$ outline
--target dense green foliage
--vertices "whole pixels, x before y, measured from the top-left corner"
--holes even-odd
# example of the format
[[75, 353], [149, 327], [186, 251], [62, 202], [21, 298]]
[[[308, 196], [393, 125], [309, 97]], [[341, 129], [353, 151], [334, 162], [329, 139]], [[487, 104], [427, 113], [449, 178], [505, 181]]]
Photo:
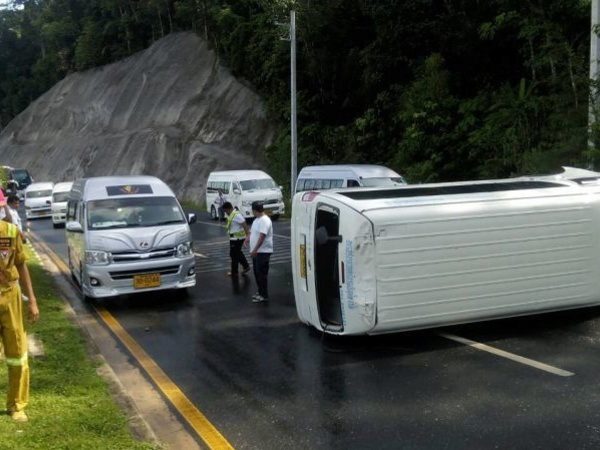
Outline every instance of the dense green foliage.
[[495, 177], [552, 170], [561, 164], [586, 164], [590, 157], [587, 151], [588, 72], [590, 0], [325, 0], [119, 0], [17, 0], [14, 8], [0, 12], [0, 124], [4, 124], [56, 81], [72, 71], [85, 69], [116, 60], [139, 50], [172, 30], [194, 30], [209, 41], [233, 73], [250, 81], [266, 99], [271, 116], [281, 124], [281, 131], [268, 154], [271, 170], [283, 183], [289, 174], [289, 43], [282, 39], [288, 31], [276, 22], [286, 22], [291, 4], [298, 10], [299, 164], [339, 162], [367, 162], [388, 164], [413, 181], [427, 181]]

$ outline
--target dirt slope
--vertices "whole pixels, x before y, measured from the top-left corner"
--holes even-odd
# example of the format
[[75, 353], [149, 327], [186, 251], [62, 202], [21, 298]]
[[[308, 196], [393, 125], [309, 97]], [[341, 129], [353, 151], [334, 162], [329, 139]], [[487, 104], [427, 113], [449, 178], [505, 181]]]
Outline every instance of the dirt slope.
[[215, 55], [201, 38], [192, 33], [174, 33], [158, 41], [148, 49], [114, 64], [68, 76], [35, 101], [0, 133], [0, 163], [29, 169], [36, 181], [55, 181], [70, 180], [78, 177], [115, 174], [142, 174], [155, 175], [166, 181], [183, 198], [201, 202], [208, 172], [215, 169], [261, 168], [264, 148], [272, 142], [274, 128], [267, 120], [262, 102], [258, 95], [235, 79], [217, 60]]

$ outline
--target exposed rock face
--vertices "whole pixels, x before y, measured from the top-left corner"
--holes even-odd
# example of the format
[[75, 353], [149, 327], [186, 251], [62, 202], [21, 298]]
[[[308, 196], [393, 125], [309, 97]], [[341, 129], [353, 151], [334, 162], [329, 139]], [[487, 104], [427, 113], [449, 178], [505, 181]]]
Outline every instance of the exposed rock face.
[[192, 33], [175, 33], [158, 41], [148, 49], [114, 64], [68, 76], [34, 102], [0, 133], [0, 163], [28, 169], [37, 181], [62, 181], [87, 176], [130, 174], [156, 175], [167, 182], [181, 198], [202, 202], [208, 172], [217, 169], [261, 168], [264, 148], [272, 142], [274, 127], [267, 120], [262, 102], [258, 95], [235, 79], [217, 60], [215, 55], [201, 38]]

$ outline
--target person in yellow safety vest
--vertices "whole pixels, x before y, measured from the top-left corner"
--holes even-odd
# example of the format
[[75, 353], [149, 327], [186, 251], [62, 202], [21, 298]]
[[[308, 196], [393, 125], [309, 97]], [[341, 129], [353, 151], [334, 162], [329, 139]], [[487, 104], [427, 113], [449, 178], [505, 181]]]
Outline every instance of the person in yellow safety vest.
[[[26, 260], [21, 235], [16, 225], [0, 220], [0, 335], [4, 349], [8, 372], [7, 413], [16, 421], [22, 422], [27, 421], [27, 416], [24, 411], [29, 399], [29, 373], [27, 349], [27, 340], [23, 320], [21, 287], [29, 298], [28, 305], [30, 322], [36, 322], [39, 318], [39, 312], [29, 273], [26, 264]], [[7, 203], [4, 195], [0, 192], [0, 208]]]
[[225, 202], [223, 205], [223, 210], [227, 216], [226, 228], [229, 236], [231, 264], [231, 270], [226, 274], [233, 277], [238, 275], [238, 270], [240, 264], [243, 269], [242, 274], [245, 275], [250, 271], [250, 266], [242, 250], [243, 245], [249, 230], [249, 228], [242, 214], [236, 209], [235, 210], [230, 202]]

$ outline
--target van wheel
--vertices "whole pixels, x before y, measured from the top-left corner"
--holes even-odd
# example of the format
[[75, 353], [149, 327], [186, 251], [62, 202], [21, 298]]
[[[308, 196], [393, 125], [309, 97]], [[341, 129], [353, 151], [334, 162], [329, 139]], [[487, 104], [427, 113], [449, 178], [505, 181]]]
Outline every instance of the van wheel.
[[60, 228], [60, 225], [56, 223], [53, 223], [53, 228], [56, 229]]
[[275, 221], [279, 220], [280, 216], [281, 215], [278, 214], [271, 216], [271, 218], [274, 222]]
[[179, 289], [175, 289], [175, 299], [178, 300], [185, 300], [185, 299], [189, 298], [189, 292], [187, 288], [181, 288]]
[[214, 220], [218, 220], [218, 217], [216, 209], [214, 206], [211, 206], [211, 219]]

